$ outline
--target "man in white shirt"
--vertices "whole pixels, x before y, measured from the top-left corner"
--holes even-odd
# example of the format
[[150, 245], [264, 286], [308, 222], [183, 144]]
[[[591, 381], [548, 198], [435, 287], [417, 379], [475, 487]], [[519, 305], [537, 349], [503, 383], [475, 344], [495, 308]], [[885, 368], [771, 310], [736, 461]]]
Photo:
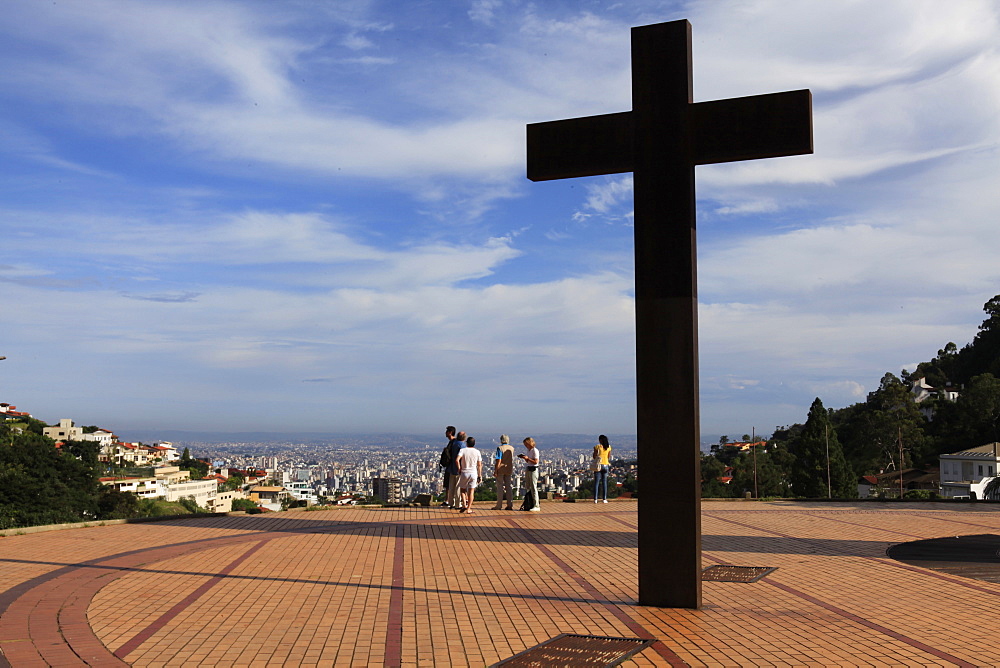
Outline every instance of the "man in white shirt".
[[459, 491], [464, 501], [464, 507], [461, 512], [473, 514], [472, 505], [477, 484], [482, 475], [482, 455], [475, 447], [475, 440], [472, 436], [466, 439], [466, 446], [459, 451], [456, 461], [459, 471], [459, 479], [458, 483]]

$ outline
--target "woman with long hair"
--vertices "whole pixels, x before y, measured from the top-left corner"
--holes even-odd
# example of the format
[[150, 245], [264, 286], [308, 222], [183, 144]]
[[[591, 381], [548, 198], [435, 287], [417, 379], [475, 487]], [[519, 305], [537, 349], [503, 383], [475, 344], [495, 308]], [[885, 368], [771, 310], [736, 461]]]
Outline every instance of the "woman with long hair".
[[607, 503], [608, 487], [608, 475], [610, 468], [610, 460], [611, 448], [609, 440], [606, 435], [599, 435], [599, 443], [594, 446], [593, 455], [594, 469], [595, 473], [594, 500], [595, 504], [599, 502], [599, 496], [603, 485], [603, 503]]

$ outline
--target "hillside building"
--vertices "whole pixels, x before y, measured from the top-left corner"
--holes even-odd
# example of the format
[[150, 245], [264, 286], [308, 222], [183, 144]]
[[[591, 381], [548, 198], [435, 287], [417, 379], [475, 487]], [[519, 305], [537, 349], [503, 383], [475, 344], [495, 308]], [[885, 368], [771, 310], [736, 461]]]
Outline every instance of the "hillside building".
[[963, 451], [940, 455], [941, 497], [947, 498], [983, 498], [983, 489], [996, 476], [1000, 462], [1000, 443], [995, 442]]

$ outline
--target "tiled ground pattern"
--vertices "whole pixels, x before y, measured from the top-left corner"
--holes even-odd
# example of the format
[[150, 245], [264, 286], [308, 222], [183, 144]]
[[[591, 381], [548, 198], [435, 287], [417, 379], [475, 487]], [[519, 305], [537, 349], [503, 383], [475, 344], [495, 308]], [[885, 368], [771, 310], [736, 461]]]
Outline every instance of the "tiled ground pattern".
[[636, 502], [622, 501], [605, 505], [548, 503], [540, 514], [481, 510], [469, 517], [438, 508], [361, 508], [94, 527], [0, 538], [0, 666], [90, 665], [183, 666], [483, 666], [511, 656], [562, 632], [657, 639], [624, 665], [757, 666], [1000, 666], [1000, 586], [901, 564], [885, 557], [887, 546], [912, 539], [1000, 532], [1000, 510], [990, 506], [704, 502], [703, 507], [703, 562], [779, 567], [756, 584], [704, 582], [704, 608], [697, 611], [636, 607]]

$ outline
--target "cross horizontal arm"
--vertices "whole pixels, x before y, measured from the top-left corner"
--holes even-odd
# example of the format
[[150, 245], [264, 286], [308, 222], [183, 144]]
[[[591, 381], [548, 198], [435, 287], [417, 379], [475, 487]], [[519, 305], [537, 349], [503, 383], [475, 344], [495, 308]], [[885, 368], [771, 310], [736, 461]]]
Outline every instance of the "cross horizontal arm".
[[531, 124], [527, 125], [527, 177], [533, 181], [539, 181], [629, 172], [633, 171], [633, 132], [632, 111], [610, 114]]
[[698, 103], [690, 105], [689, 128], [693, 137], [693, 163], [701, 165], [813, 153], [811, 93], [808, 89], [778, 93]]

